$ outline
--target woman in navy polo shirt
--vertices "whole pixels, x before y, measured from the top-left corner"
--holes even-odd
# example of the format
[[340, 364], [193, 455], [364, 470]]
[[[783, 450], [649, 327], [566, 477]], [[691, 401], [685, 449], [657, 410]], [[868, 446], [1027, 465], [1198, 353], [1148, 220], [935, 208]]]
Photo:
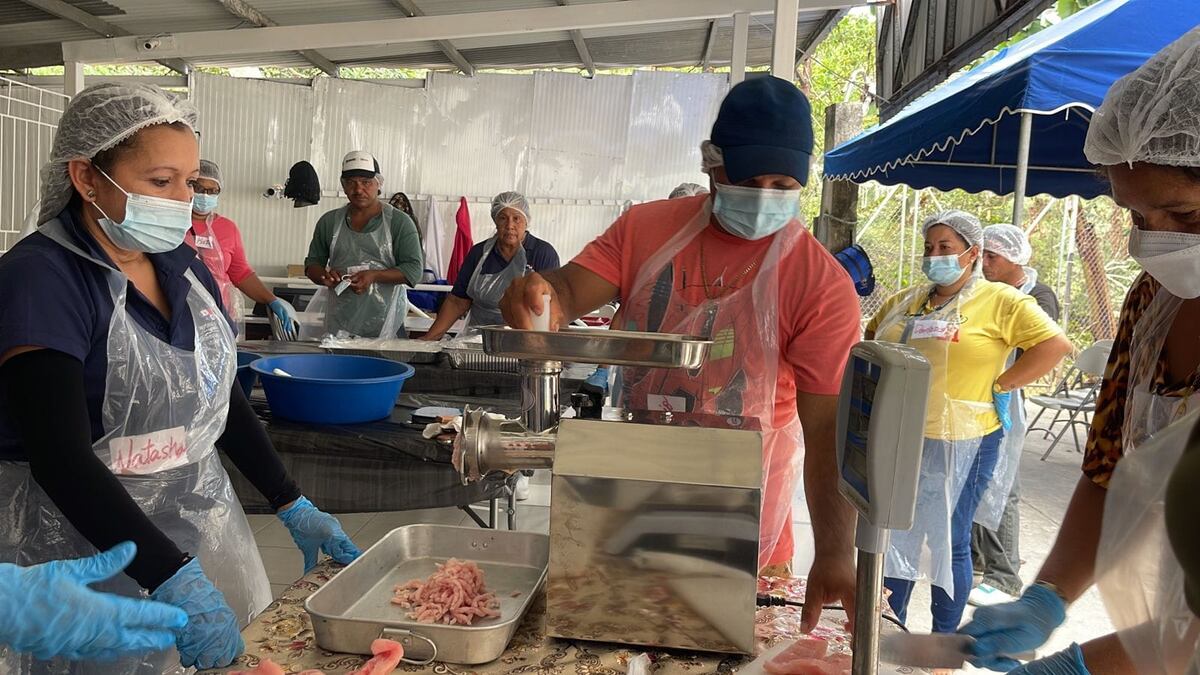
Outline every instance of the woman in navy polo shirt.
[[49, 163], [42, 169], [39, 228], [0, 259], [0, 530], [0, 561], [25, 565], [92, 554], [124, 541], [135, 541], [138, 553], [124, 575], [96, 587], [131, 596], [147, 590], [153, 599], [182, 608], [189, 619], [177, 636], [175, 648], [108, 663], [80, 661], [49, 664], [0, 649], [0, 672], [159, 673], [187, 666], [206, 668], [228, 665], [243, 649], [239, 629], [271, 601], [270, 589], [252, 534], [215, 449], [219, 446], [277, 510], [311, 568], [321, 549], [343, 563], [359, 555], [334, 518], [315, 509], [290, 478], [235, 380], [235, 341], [212, 276], [183, 238], [189, 227], [194, 183], [199, 174], [196, 112], [188, 102], [153, 86], [103, 84], [85, 90], [73, 99], [61, 118]]
[[510, 191], [498, 194], [492, 199], [491, 216], [497, 228], [496, 234], [471, 248], [455, 281], [453, 289], [446, 297], [429, 332], [419, 339], [431, 341], [441, 339], [457, 320], [469, 311], [468, 326], [500, 325], [504, 323], [498, 304], [509, 284], [529, 271], [543, 271], [557, 269], [560, 265], [558, 254], [551, 244], [528, 233], [530, 214], [528, 201], [522, 194]]

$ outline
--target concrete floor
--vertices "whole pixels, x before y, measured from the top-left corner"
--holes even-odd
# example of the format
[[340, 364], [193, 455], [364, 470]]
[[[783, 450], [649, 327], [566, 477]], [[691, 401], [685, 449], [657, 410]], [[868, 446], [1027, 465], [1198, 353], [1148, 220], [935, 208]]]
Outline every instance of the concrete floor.
[[[1020, 574], [1027, 584], [1031, 582], [1053, 543], [1079, 473], [1081, 456], [1075, 452], [1069, 433], [1045, 462], [1039, 460], [1049, 443], [1035, 432], [1028, 437], [1020, 469], [1022, 488], [1021, 517], [1021, 554], [1025, 561]], [[364, 550], [392, 529], [406, 524], [427, 523], [473, 526], [467, 514], [455, 507], [429, 510], [378, 513], [342, 514], [338, 516], [345, 530], [360, 548]], [[302, 557], [279, 520], [271, 515], [248, 515], [275, 595], [302, 575]], [[1066, 623], [1057, 630], [1041, 653], [1048, 654], [1066, 647], [1072, 642], [1080, 642], [1111, 632], [1112, 628], [1098, 594], [1093, 589], [1070, 608]], [[549, 473], [542, 471], [533, 476], [530, 500], [517, 503], [517, 524], [519, 530], [549, 532]], [[813, 555], [811, 534], [802, 494], [798, 494], [795, 525], [797, 543], [795, 561], [796, 574], [806, 574]], [[909, 629], [915, 632], [929, 632], [929, 585], [918, 583], [909, 609]], [[480, 504], [477, 511], [486, 519], [486, 504]], [[966, 622], [974, 608], [968, 607]]]

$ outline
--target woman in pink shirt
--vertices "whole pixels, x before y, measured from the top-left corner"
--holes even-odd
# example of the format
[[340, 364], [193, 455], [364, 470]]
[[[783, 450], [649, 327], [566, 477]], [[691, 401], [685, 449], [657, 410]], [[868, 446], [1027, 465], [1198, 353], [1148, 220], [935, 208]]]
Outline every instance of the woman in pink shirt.
[[299, 326], [295, 310], [290, 303], [277, 297], [263, 284], [247, 261], [239, 230], [233, 221], [216, 213], [221, 187], [221, 173], [218, 165], [208, 160], [200, 160], [200, 176], [197, 180], [193, 200], [192, 227], [187, 236], [187, 243], [197, 250], [199, 256], [214, 276], [221, 291], [221, 302], [232, 323], [240, 328], [242, 317], [240, 291], [253, 300], [266, 305], [270, 309], [273, 332], [277, 339], [295, 340], [298, 336]]

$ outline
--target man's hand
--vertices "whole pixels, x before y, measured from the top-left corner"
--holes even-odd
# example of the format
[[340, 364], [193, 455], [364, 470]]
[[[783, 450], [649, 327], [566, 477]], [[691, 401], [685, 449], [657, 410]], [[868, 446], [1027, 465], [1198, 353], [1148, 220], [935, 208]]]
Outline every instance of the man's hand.
[[801, 630], [806, 633], [810, 632], [818, 625], [823, 606], [839, 604], [845, 608], [848, 619], [847, 629], [853, 632], [855, 606], [856, 570], [853, 558], [847, 555], [826, 555], [818, 554], [813, 561], [807, 580]]
[[[512, 281], [499, 304], [506, 323], [513, 328], [522, 329], [532, 329], [534, 315], [541, 316], [543, 312], [550, 311], [550, 330], [555, 331], [567, 323], [556, 290], [547, 280], [537, 273], [532, 273]], [[550, 295], [550, 308], [543, 307], [544, 295]]]
[[364, 270], [353, 274], [348, 277], [350, 281], [350, 288], [357, 294], [363, 294], [376, 282], [380, 274], [380, 270]]
[[331, 288], [340, 281], [341, 275], [336, 270], [328, 269], [323, 265], [311, 264], [305, 268], [305, 274], [311, 282], [317, 285]]

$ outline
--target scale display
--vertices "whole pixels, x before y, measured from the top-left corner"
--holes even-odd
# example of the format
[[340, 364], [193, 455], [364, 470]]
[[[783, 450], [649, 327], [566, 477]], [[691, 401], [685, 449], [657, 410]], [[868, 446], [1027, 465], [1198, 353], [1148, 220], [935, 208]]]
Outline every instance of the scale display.
[[880, 366], [859, 357], [852, 357], [849, 366], [850, 372], [850, 394], [848, 418], [844, 441], [845, 449], [842, 458], [841, 474], [846, 483], [857, 492], [864, 501], [870, 501], [868, 438], [872, 408], [881, 371]]
[[852, 347], [844, 374], [837, 425], [839, 481], [841, 493], [872, 526], [893, 529], [906, 529], [911, 526], [924, 440], [923, 436], [930, 377], [929, 363], [918, 351], [906, 345], [866, 340]]

